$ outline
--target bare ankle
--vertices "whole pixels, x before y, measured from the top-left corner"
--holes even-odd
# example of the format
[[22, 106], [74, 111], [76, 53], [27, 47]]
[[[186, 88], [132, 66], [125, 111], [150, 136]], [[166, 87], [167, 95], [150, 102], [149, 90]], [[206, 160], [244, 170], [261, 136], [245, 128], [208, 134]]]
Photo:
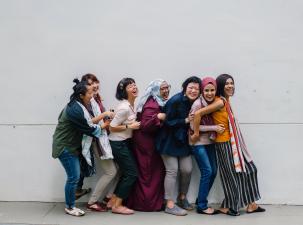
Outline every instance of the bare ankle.
[[170, 200], [167, 200], [166, 206], [169, 208], [173, 208], [174, 206], [174, 201]]

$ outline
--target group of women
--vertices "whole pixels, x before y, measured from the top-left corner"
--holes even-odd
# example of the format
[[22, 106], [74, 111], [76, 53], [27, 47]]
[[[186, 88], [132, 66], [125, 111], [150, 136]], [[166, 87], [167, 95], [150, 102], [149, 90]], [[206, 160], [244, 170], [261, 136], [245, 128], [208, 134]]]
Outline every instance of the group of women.
[[[233, 77], [227, 74], [222, 74], [215, 79], [208, 77], [201, 79], [195, 76], [187, 78], [182, 85], [182, 91], [169, 99], [170, 85], [165, 80], [157, 79], [151, 82], [145, 90], [135, 108], [135, 101], [138, 96], [138, 89], [133, 78], [123, 78], [117, 85], [116, 96], [120, 103], [113, 110], [105, 111], [99, 93], [99, 82], [94, 74], [85, 74], [80, 81], [75, 79], [74, 91], [69, 102], [59, 115], [58, 123], [53, 138], [53, 157], [59, 159], [67, 175], [65, 190], [66, 213], [75, 216], [82, 216], [86, 213], [75, 206], [76, 190], [82, 187], [84, 177], [91, 176], [96, 173], [96, 164], [100, 164], [101, 175], [87, 203], [87, 210], [102, 212], [111, 209], [112, 213], [128, 215], [133, 214], [134, 210], [143, 211], [162, 211], [173, 215], [182, 216], [187, 215], [187, 210], [191, 210], [195, 207], [186, 199], [191, 178], [193, 154], [201, 174], [196, 205], [196, 213], [211, 215], [219, 213], [234, 216], [240, 215], [239, 208], [246, 207], [247, 213], [264, 212], [265, 210], [255, 203], [260, 197], [258, 186], [257, 170], [247, 149], [230, 103], [230, 98], [234, 93], [235, 88]], [[217, 173], [217, 164], [220, 173], [224, 194], [224, 199], [220, 209], [214, 209], [208, 206], [207, 198]], [[179, 174], [179, 185], [177, 185], [177, 178]], [[177, 190], [177, 200], [174, 199]], [[103, 202], [98, 201], [104, 197]]]

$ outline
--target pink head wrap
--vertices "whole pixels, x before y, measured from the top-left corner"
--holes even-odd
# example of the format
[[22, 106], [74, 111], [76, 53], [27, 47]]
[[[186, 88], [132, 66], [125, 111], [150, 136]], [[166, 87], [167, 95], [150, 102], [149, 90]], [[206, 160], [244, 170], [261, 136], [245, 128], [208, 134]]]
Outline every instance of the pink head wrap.
[[202, 91], [203, 91], [206, 85], [210, 84], [214, 85], [217, 90], [217, 84], [215, 79], [211, 77], [206, 77], [202, 79]]

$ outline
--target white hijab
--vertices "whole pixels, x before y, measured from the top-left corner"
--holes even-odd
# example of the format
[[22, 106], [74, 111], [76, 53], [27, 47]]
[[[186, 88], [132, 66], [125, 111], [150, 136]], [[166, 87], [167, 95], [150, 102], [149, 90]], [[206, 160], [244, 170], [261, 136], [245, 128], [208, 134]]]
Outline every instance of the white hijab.
[[142, 112], [143, 107], [150, 96], [154, 96], [153, 97], [162, 108], [165, 105], [166, 101], [160, 95], [160, 86], [164, 83], [162, 82], [166, 82], [165, 80], [161, 79], [156, 79], [149, 83], [149, 84], [145, 90], [144, 94], [143, 95], [140, 99], [137, 106], [137, 112]]

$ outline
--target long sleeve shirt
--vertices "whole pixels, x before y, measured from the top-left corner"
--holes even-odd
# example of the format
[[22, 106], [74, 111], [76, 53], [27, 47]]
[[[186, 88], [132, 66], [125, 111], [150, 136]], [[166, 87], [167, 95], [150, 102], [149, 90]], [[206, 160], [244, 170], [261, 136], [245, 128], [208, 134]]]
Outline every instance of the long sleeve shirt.
[[58, 123], [56, 127], [55, 132], [53, 135], [52, 154], [53, 157], [56, 158], [62, 153], [65, 147], [71, 154], [76, 154], [80, 152], [82, 147], [81, 144], [83, 134], [94, 137], [99, 137], [101, 133], [101, 128], [98, 126], [91, 126], [85, 117], [84, 112], [80, 105], [75, 101], [73, 101], [64, 108], [60, 114], [58, 119]]
[[163, 154], [173, 156], [186, 156], [190, 154], [191, 149], [188, 142], [188, 134], [189, 124], [186, 123], [185, 120], [187, 118], [191, 108], [192, 102], [182, 93], [178, 93], [168, 100], [162, 111], [166, 114], [166, 118], [164, 122], [164, 126], [162, 127], [156, 140], [156, 144], [157, 150], [160, 154]]

